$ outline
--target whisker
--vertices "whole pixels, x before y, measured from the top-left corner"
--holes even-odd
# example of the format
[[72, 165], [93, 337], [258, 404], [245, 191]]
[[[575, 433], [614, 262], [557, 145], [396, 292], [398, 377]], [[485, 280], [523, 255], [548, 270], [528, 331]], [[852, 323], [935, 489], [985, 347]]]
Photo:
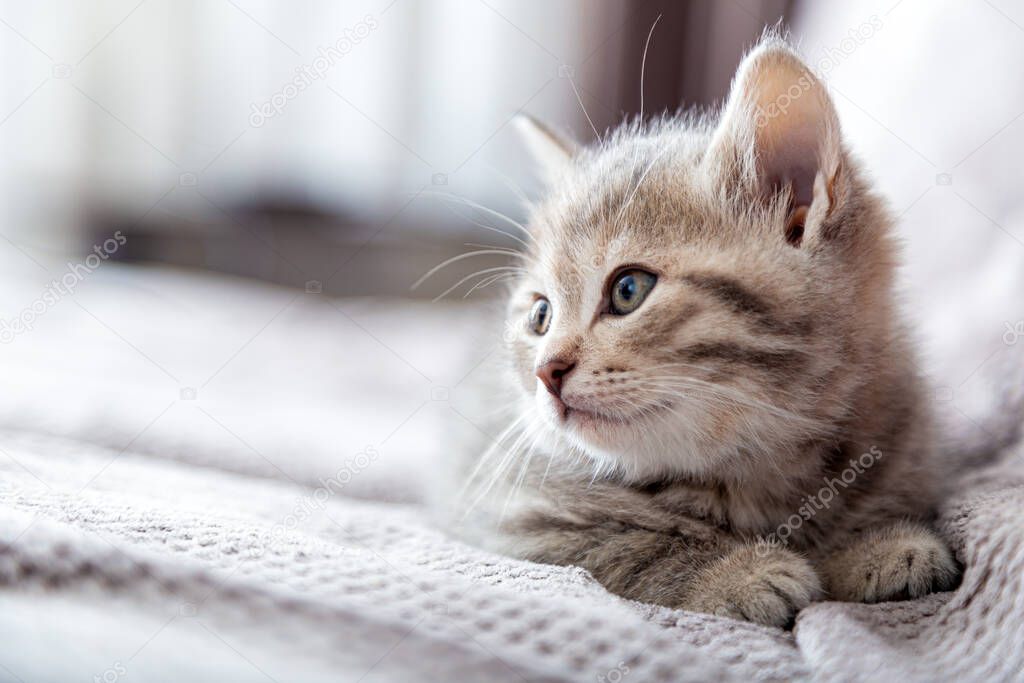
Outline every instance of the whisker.
[[533, 237], [528, 229], [522, 224], [507, 215], [483, 205], [470, 199], [449, 193], [425, 191], [423, 194], [437, 197], [451, 201], [454, 201], [486, 213], [506, 222], [519, 229], [526, 235], [528, 239], [533, 239]]
[[[820, 431], [822, 427], [818, 421], [780, 407], [765, 403], [751, 397], [741, 395], [729, 395], [710, 383], [695, 383], [683, 378], [664, 378], [670, 380], [659, 385], [664, 388], [687, 389], [693, 391], [705, 392], [715, 398], [727, 401], [733, 405], [760, 410], [779, 418], [787, 420], [786, 428], [791, 429], [799, 425], [815, 432]], [[679, 397], [684, 398], [692, 398], [687, 394], [680, 392]], [[708, 395], [702, 395], [700, 400], [708, 400]]]
[[662, 16], [660, 13], [653, 23], [649, 31], [646, 41], [642, 57], [641, 73], [640, 78], [640, 106], [639, 113], [641, 121], [643, 120], [644, 104], [645, 69], [648, 52], [654, 31]]
[[510, 449], [504, 452], [500, 461], [487, 479], [474, 489], [473, 494], [474, 498], [470, 504], [465, 508], [463, 518], [465, 519], [476, 507], [484, 498], [504, 472], [508, 461], [514, 459], [516, 450], [523, 437], [527, 432], [523, 432], [517, 438]]
[[512, 266], [500, 266], [496, 267], [483, 269], [470, 274], [462, 278], [439, 295], [435, 297], [432, 301], [436, 303], [469, 280], [475, 277], [486, 274], [500, 271], [520, 273], [525, 271], [524, 269]]
[[511, 277], [508, 273], [503, 272], [496, 275], [492, 275], [484, 278], [477, 283], [463, 295], [464, 299], [469, 297], [476, 289], [483, 289], [497, 281], [503, 278]]
[[[705, 365], [677, 361], [670, 363], [658, 364], [650, 367], [651, 370], [678, 368], [682, 368], [695, 370], [699, 370], [705, 372], [712, 372], [716, 369]], [[772, 387], [772, 391], [786, 397], [795, 400], [799, 399], [794, 394], [778, 387]], [[705, 382], [697, 378], [689, 378], [695, 381]], [[714, 385], [718, 387], [723, 385]]]
[[497, 249], [508, 255], [516, 257], [535, 264], [537, 262], [529, 255], [512, 248], [493, 245], [470, 242], [467, 242], [463, 245], [468, 246], [490, 249]]
[[573, 78], [570, 76], [568, 80], [584, 115], [593, 131], [596, 139], [600, 142], [603, 142], [601, 135], [598, 132], [590, 116], [585, 107]]
[[536, 434], [528, 449], [526, 456], [515, 481], [506, 497], [499, 519], [503, 519], [511, 502], [523, 483], [531, 461], [536, 450], [538, 443], [544, 435], [543, 432]]
[[498, 169], [489, 163], [485, 163], [484, 166], [490, 172], [499, 178], [502, 182], [522, 203], [525, 209], [531, 207], [532, 203], [526, 194], [520, 186], [508, 176]]
[[463, 486], [457, 495], [460, 499], [465, 493], [468, 488], [482, 470], [484, 464], [500, 449], [503, 442], [519, 425], [529, 414], [525, 412], [514, 420], [505, 428], [485, 451], [481, 456], [476, 466], [467, 478]]
[[705, 391], [727, 398], [739, 404], [771, 411], [781, 416], [799, 418], [799, 415], [784, 408], [767, 403], [755, 398], [719, 385], [694, 378], [665, 376], [661, 377], [651, 377], [650, 380], [659, 380], [663, 382], [662, 386], [673, 386], [683, 387]]
[[[653, 370], [661, 369], [682, 368], [698, 370], [705, 372], [713, 372], [715, 369], [704, 365], [682, 362], [673, 362], [651, 366]], [[792, 393], [776, 386], [771, 386], [771, 392], [799, 403], [802, 398]], [[702, 382], [723, 389], [721, 390], [739, 391], [739, 390], [721, 385], [707, 382], [691, 376], [692, 381]], [[852, 411], [853, 407], [846, 401], [840, 401], [836, 400], [837, 405], [848, 411]]]
[[490, 491], [498, 480], [502, 478], [511, 464], [519, 453], [520, 448], [530, 434], [529, 430], [525, 429], [513, 443], [500, 462], [489, 480], [486, 487], [482, 490], [466, 511], [466, 516], [479, 504]]
[[559, 436], [556, 440], [551, 453], [548, 453], [548, 461], [539, 484], [538, 489], [542, 489], [550, 471], [552, 465], [561, 445], [561, 437]]
[[509, 232], [480, 222], [452, 210], [453, 213], [463, 219], [477, 227], [503, 235], [514, 240], [523, 246], [524, 248], [529, 249], [530, 247], [529, 243]]
[[419, 286], [437, 272], [449, 265], [468, 258], [485, 255], [496, 255], [507, 256], [508, 254], [497, 249], [486, 249], [469, 252], [452, 257], [432, 268], [415, 282], [410, 289], [412, 291], [416, 290]]
[[620, 209], [617, 215], [615, 222], [617, 224], [620, 222], [625, 211], [631, 204], [646, 177], [659, 159], [672, 147], [666, 145], [657, 153], [645, 169], [639, 178], [635, 186], [627, 200]]

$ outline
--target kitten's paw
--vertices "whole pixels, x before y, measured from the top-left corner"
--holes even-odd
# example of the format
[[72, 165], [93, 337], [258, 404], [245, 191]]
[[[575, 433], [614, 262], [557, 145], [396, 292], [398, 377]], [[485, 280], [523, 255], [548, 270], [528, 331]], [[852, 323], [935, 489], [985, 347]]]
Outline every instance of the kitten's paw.
[[900, 524], [868, 532], [850, 546], [830, 556], [822, 565], [831, 597], [840, 600], [872, 603], [893, 600], [916, 598], [938, 590], [948, 590], [954, 586], [959, 576], [959, 569], [949, 549], [935, 533], [925, 527], [911, 524]]
[[822, 596], [821, 583], [811, 564], [799, 556], [782, 548], [767, 546], [746, 546], [729, 554], [701, 572], [691, 587], [684, 608], [779, 627], [790, 625], [798, 611]]

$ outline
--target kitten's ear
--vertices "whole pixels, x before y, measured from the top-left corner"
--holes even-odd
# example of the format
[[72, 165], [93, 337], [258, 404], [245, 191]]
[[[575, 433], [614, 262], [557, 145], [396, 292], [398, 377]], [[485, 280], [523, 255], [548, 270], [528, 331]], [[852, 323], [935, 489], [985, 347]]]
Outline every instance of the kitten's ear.
[[836, 185], [841, 168], [841, 143], [838, 119], [826, 87], [783, 40], [770, 36], [749, 53], [740, 64], [712, 146], [727, 172], [739, 173], [746, 184], [764, 199], [770, 199], [782, 190], [791, 189], [791, 204], [785, 236], [792, 244], [800, 244], [805, 225], [810, 229], [821, 222], [836, 206]]
[[545, 182], [551, 181], [568, 165], [577, 150], [577, 146], [575, 142], [559, 135], [543, 124], [528, 115], [520, 114], [514, 118], [514, 124], [538, 167]]

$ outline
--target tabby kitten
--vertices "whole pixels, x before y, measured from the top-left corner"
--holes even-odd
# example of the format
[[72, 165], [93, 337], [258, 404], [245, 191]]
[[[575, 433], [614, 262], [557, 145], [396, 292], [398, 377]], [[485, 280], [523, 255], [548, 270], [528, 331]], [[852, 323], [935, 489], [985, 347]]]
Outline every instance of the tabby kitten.
[[584, 567], [608, 589], [626, 598], [775, 625], [789, 624], [799, 609], [820, 598], [872, 602], [918, 596], [953, 586], [959, 573], [948, 548], [927, 525], [941, 476], [930, 460], [929, 415], [910, 349], [894, 310], [892, 289], [896, 252], [890, 230], [893, 218], [841, 141], [839, 122], [826, 88], [784, 41], [769, 35], [742, 62], [723, 110], [712, 116], [683, 115], [625, 125], [591, 148], [578, 148], [528, 119], [520, 124], [549, 181], [547, 195], [531, 212], [525, 270], [515, 286], [509, 310], [513, 364], [523, 403], [512, 450], [498, 448], [513, 483], [509, 501], [493, 516], [499, 548], [532, 561]]

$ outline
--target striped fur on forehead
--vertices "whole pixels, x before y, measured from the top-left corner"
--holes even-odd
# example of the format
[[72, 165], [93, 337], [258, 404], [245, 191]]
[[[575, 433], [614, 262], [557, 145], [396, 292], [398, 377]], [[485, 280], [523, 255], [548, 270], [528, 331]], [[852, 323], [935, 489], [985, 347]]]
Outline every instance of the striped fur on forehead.
[[[542, 363], [555, 358], [577, 368], [562, 384], [569, 398], [607, 416], [653, 413], [649, 421], [606, 429], [588, 437], [544, 418], [541, 408], [536, 419], [605, 466], [635, 475], [660, 471], [717, 476], [743, 448], [766, 452], [781, 459], [807, 441], [840, 430], [868, 377], [862, 370], [893, 331], [890, 289], [894, 259], [887, 210], [862, 180], [856, 162], [843, 151], [841, 184], [829, 189], [831, 206], [817, 230], [798, 246], [787, 242], [785, 231], [794, 198], [784, 190], [761, 196], [756, 161], [722, 141], [720, 112], [700, 112], [625, 123], [596, 145], [579, 150], [555, 175], [545, 196], [533, 207], [529, 218], [531, 265], [515, 299], [543, 296], [552, 302], [551, 328], [545, 335], [521, 334], [514, 341], [516, 373], [528, 399], [542, 406], [547, 399], [534, 373]], [[650, 270], [659, 279], [639, 310], [620, 318], [604, 313], [613, 276], [626, 266]], [[606, 367], [629, 368], [621, 383], [599, 384], [593, 371]], [[509, 309], [521, 317], [528, 306], [521, 304]]]
[[[628, 122], [582, 150], [534, 121], [520, 126], [548, 181], [548, 190], [529, 216], [530, 254], [509, 306], [508, 338], [522, 411], [479, 463], [485, 469], [499, 459], [477, 500], [487, 507], [494, 482], [509, 479], [495, 511], [495, 546], [527, 559], [583, 567], [608, 589], [630, 599], [721, 614], [725, 605], [744, 618], [782, 625], [811, 597], [781, 588], [794, 582], [803, 592], [824, 582], [832, 597], [873, 601], [908, 594], [911, 584], [945, 589], [956, 572], [949, 552], [907, 519], [926, 520], [939, 496], [944, 469], [935, 460], [928, 401], [905, 327], [896, 314], [892, 286], [896, 259], [889, 209], [874, 193], [840, 136], [839, 121], [826, 88], [781, 38], [771, 31], [741, 64], [723, 109]], [[763, 598], [792, 607], [771, 620], [757, 615]], [[613, 289], [624, 267], [648, 272]], [[887, 575], [897, 576], [881, 599], [876, 589]], [[531, 322], [528, 313], [542, 298], [544, 316]], [[922, 580], [900, 579], [914, 564]], [[946, 563], [916, 561], [922, 550]], [[777, 567], [782, 583], [765, 578]]]
[[[691, 149], [692, 141], [681, 143], [674, 137], [682, 133], [671, 127], [651, 133], [661, 141], [648, 152], [634, 156], [613, 150], [610, 161], [602, 161], [600, 156], [580, 158], [564, 177], [565, 187], [549, 194], [532, 212], [529, 225], [537, 238], [531, 246], [535, 256], [554, 262], [572, 261], [576, 263], [602, 262], [631, 255], [664, 257], [680, 246], [734, 247], [746, 252], [754, 242], [776, 243], [779, 231], [771, 228], [785, 222], [787, 207], [783, 197], [764, 203], [752, 203], [727, 192], [718, 181], [707, 176], [698, 151]], [[782, 253], [784, 244], [771, 244]], [[683, 151], [673, 149], [681, 144]], [[586, 166], [592, 160], [595, 168]]]

